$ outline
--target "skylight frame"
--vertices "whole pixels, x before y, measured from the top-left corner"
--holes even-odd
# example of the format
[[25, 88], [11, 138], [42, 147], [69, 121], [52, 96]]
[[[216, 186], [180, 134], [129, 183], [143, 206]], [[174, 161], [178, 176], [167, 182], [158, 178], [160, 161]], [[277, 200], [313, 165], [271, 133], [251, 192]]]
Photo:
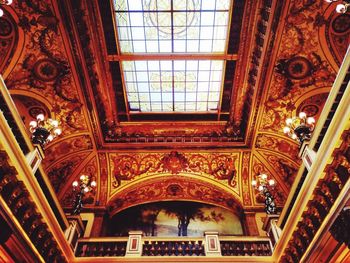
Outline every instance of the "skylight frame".
[[[118, 46], [120, 56], [120, 65], [122, 73], [122, 79], [126, 101], [128, 105], [128, 113], [169, 113], [174, 112], [179, 113], [186, 112], [210, 112], [219, 113], [221, 105], [223, 86], [224, 74], [226, 63], [228, 40], [232, 8], [232, 1], [228, 0], [227, 3], [229, 7], [226, 11], [227, 16], [224, 48], [219, 52], [201, 52], [200, 47], [197, 53], [186, 53], [187, 50], [179, 52], [173, 52], [176, 41], [175, 39], [171, 39], [172, 45], [172, 52], [162, 53], [137, 53], [121, 52], [120, 40], [118, 40]], [[176, 97], [177, 95], [182, 96], [186, 96], [186, 94], [177, 94], [174, 84], [178, 85], [179, 84], [176, 80], [176, 70], [171, 69], [172, 79], [172, 107], [159, 107], [155, 105], [155, 109], [152, 109], [152, 105], [148, 105], [148, 107], [134, 107], [135, 105], [134, 101], [129, 97], [130, 91], [128, 88], [129, 80], [127, 79], [126, 72], [123, 65], [124, 61], [135, 61], [144, 59], [164, 61], [171, 60], [173, 65], [179, 60], [183, 60], [184, 56], [190, 57], [190, 60], [202, 60], [221, 59], [222, 69], [220, 76], [220, 85], [219, 96], [215, 102], [217, 106], [214, 108], [211, 102], [208, 106], [209, 98], [206, 102], [207, 105], [204, 108], [197, 105], [204, 101], [196, 101], [196, 105], [193, 107], [193, 111], [186, 107], [178, 107]], [[204, 12], [217, 12], [214, 9], [212, 10], [194, 10], [200, 15]], [[117, 38], [118, 39], [120, 31], [117, 24], [116, 26], [118, 31]], [[144, 3], [146, 1], [136, 0], [140, 3]], [[201, 2], [206, 0], [200, 0], [191, 2]], [[196, 79], [197, 84], [202, 81]], [[151, 90], [149, 86], [148, 92], [149, 94]], [[176, 13], [171, 10], [172, 15]], [[212, 83], [208, 82], [208, 87]], [[198, 91], [198, 85], [195, 90]], [[163, 97], [164, 93], [159, 95]]]

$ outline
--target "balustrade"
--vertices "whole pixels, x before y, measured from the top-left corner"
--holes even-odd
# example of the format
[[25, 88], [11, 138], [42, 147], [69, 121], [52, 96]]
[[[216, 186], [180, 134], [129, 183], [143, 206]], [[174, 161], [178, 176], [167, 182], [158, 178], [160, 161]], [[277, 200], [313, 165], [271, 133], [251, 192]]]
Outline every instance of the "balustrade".
[[124, 257], [126, 252], [127, 242], [127, 238], [123, 239], [105, 239], [98, 238], [100, 239], [93, 239], [89, 240], [79, 239], [75, 253], [75, 257]]
[[272, 254], [271, 245], [269, 240], [255, 241], [240, 241], [236, 240], [236, 241], [221, 240], [220, 243], [222, 256], [271, 256]]
[[204, 249], [203, 240], [195, 240], [189, 239], [191, 240], [168, 241], [154, 240], [145, 240], [143, 244], [142, 256], [205, 256]]
[[[206, 256], [205, 246], [205, 242], [204, 238], [180, 237], [176, 238], [146, 237], [142, 237], [141, 243], [142, 245], [142, 252], [139, 254], [143, 257], [154, 256], [169, 256], [173, 257], [178, 256]], [[116, 238], [107, 237], [105, 238], [83, 238], [79, 239], [75, 252], [76, 257], [122, 257], [127, 256], [128, 241], [127, 237], [123, 238], [115, 237]], [[219, 237], [222, 256], [271, 256], [272, 252], [271, 243], [269, 238], [255, 237], [234, 237], [226, 236], [224, 237]]]

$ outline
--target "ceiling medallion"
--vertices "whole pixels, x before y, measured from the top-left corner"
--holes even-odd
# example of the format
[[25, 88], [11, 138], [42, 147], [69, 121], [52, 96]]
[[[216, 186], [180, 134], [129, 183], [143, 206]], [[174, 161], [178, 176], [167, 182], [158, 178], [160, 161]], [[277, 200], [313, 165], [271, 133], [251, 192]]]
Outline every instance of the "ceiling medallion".
[[277, 65], [277, 72], [282, 74], [289, 78], [298, 80], [302, 79], [311, 75], [313, 67], [311, 63], [307, 58], [300, 56], [295, 56], [289, 59], [280, 59]]
[[46, 82], [54, 80], [58, 75], [59, 70], [58, 69], [57, 65], [53, 60], [44, 58], [46, 59], [41, 59], [36, 62], [33, 67], [33, 72], [37, 79], [41, 80]]

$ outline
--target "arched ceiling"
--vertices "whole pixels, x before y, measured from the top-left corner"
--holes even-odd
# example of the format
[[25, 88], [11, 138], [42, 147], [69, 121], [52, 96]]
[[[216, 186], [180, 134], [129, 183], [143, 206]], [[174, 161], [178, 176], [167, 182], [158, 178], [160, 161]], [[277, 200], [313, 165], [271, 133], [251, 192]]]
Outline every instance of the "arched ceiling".
[[98, 190], [87, 197], [87, 208], [107, 207], [112, 214], [132, 205], [162, 200], [192, 200], [206, 202], [233, 209], [262, 209], [262, 201], [258, 194], [251, 186], [251, 180], [261, 173], [266, 173], [277, 181], [276, 197], [278, 205], [282, 206], [289, 192], [300, 163], [297, 144], [282, 133], [285, 119], [303, 111], [318, 119], [350, 40], [350, 14], [339, 15], [334, 12], [334, 8], [323, 1], [249, 1], [235, 1], [231, 29], [235, 45], [232, 49], [234, 67], [226, 69], [225, 85], [231, 88], [224, 91], [227, 113], [216, 119], [206, 116], [193, 116], [187, 115], [180, 119], [178, 115], [140, 117], [126, 116], [120, 105], [124, 103], [120, 90], [122, 86], [120, 73], [116, 75], [118, 54], [110, 55], [114, 37], [112, 20], [107, 0], [33, 1], [15, 1], [11, 7], [6, 7], [4, 17], [0, 19], [0, 70], [26, 126], [39, 113], [59, 119], [64, 133], [45, 147], [45, 169], [63, 205], [70, 206], [72, 197], [71, 183], [82, 173], [94, 176], [98, 183]]

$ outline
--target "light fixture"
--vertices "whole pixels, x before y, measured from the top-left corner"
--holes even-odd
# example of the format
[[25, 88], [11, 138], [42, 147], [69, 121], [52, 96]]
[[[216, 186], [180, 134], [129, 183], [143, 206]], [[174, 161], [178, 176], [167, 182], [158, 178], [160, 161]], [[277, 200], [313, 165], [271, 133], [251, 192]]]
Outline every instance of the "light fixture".
[[276, 212], [276, 206], [274, 200], [274, 198], [270, 191], [275, 187], [275, 181], [272, 179], [268, 179], [268, 176], [265, 174], [262, 174], [258, 175], [257, 180], [252, 180], [252, 186], [257, 190], [264, 196], [265, 200], [265, 210], [267, 214], [275, 214]]
[[304, 112], [300, 112], [298, 117], [288, 118], [286, 120], [286, 125], [283, 130], [285, 134], [286, 134], [293, 139], [297, 141], [301, 144], [306, 140], [310, 140], [312, 131], [314, 130], [315, 119], [312, 117], [307, 117], [306, 113]]
[[[0, 0], [0, 5], [11, 5], [12, 4], [12, 0]], [[0, 8], [0, 16], [1, 18], [4, 14], [4, 11]]]
[[62, 131], [59, 127], [59, 123], [57, 120], [49, 119], [45, 120], [45, 118], [43, 114], [39, 114], [36, 118], [38, 120], [29, 122], [29, 129], [32, 134], [32, 142], [35, 144], [40, 144], [42, 147], [59, 135], [60, 135]]
[[[341, 2], [343, 3], [339, 3], [336, 8], [336, 12], [338, 13], [342, 13], [343, 14], [347, 12], [347, 9], [350, 5], [350, 0], [342, 0]], [[338, 2], [340, 0], [324, 0], [328, 3]]]
[[76, 179], [72, 184], [73, 188], [73, 192], [76, 192], [75, 199], [74, 201], [72, 214], [75, 215], [80, 214], [81, 209], [83, 206], [83, 198], [85, 194], [92, 191], [96, 188], [97, 184], [95, 180], [94, 179], [90, 180], [90, 177], [87, 175], [81, 175], [78, 182]]

